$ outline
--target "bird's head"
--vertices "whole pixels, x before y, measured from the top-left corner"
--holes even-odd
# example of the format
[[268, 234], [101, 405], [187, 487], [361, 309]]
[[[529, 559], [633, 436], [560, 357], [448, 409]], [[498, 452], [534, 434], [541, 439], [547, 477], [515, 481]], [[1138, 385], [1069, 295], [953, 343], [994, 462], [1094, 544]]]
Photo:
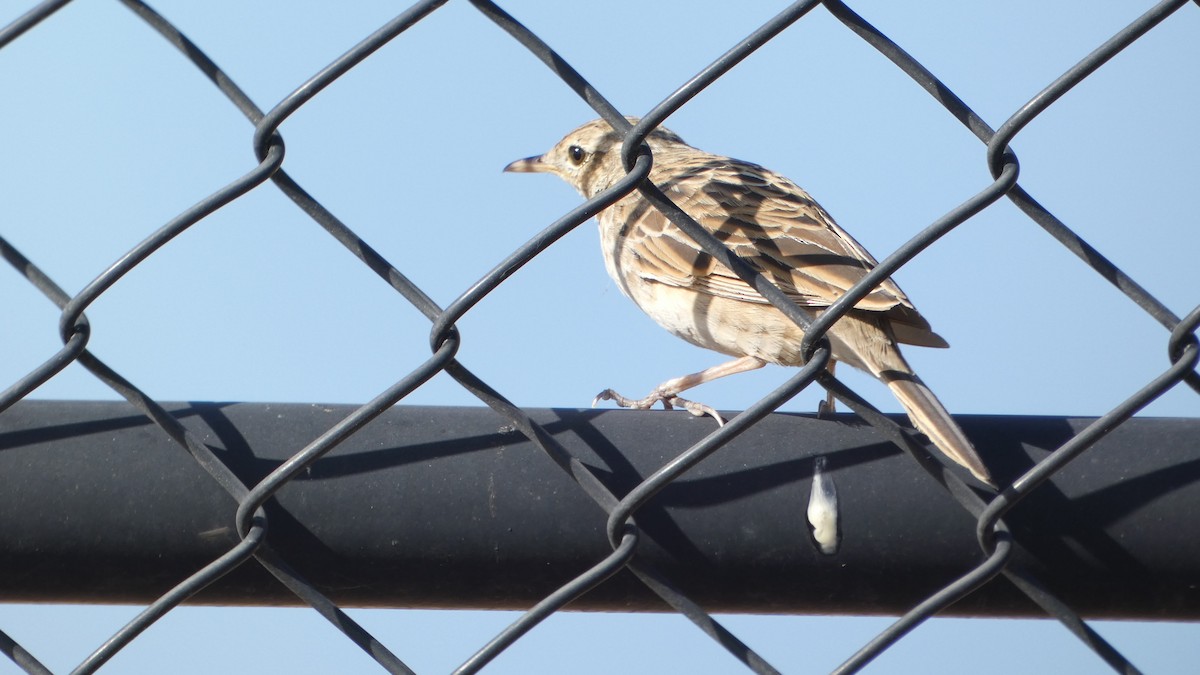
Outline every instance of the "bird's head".
[[[623, 137], [604, 120], [598, 119], [584, 124], [568, 134], [547, 152], [541, 155], [518, 160], [505, 167], [506, 172], [533, 172], [550, 173], [558, 176], [574, 187], [586, 198], [590, 198], [610, 187], [618, 180], [626, 175], [620, 155]], [[657, 128], [648, 136], [647, 141], [653, 152], [666, 145], [684, 144], [683, 140], [673, 132], [664, 128]], [[626, 117], [631, 124], [636, 124], [639, 118]]]

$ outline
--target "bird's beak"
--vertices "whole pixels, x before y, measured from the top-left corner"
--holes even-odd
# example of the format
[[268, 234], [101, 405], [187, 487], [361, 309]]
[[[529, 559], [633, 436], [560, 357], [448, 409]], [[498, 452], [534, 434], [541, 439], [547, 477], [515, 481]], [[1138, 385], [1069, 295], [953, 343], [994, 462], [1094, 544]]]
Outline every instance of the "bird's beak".
[[543, 160], [543, 156], [534, 156], [515, 161], [507, 165], [504, 169], [505, 172], [527, 173], [544, 172], [552, 172], [551, 166]]

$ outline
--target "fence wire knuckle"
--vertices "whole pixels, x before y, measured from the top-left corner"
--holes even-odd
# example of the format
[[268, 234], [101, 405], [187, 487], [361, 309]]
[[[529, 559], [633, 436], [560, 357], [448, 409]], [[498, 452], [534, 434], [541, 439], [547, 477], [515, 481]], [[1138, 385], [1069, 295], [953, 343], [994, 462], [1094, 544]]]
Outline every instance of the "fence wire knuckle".
[[[83, 661], [74, 672], [93, 673], [165, 614], [244, 567], [260, 566], [300, 602], [311, 607], [389, 672], [412, 673], [407, 664], [343, 611], [277, 536], [280, 492], [436, 375], [446, 373], [543, 454], [594, 504], [611, 550], [585, 565], [472, 655], [454, 672], [475, 673], [547, 618], [625, 571], [669, 609], [681, 614], [755, 673], [778, 671], [702, 608], [691, 585], [678, 581], [676, 568], [645, 552], [654, 536], [650, 506], [664, 490], [678, 487], [738, 437], [760, 426], [777, 408], [816, 381], [880, 435], [912, 457], [974, 521], [975, 558], [850, 657], [835, 672], [856, 672], [923, 622], [1001, 577], [1119, 672], [1137, 672], [1127, 658], [1097, 634], [1029, 561], [1039, 559], [1037, 550], [1009, 517], [1021, 503], [1045, 494], [1045, 485], [1102, 439], [1123, 428], [1138, 411], [1183, 383], [1200, 394], [1199, 306], [1181, 319], [1043, 206], [1019, 184], [1020, 166], [1012, 145], [1023, 129], [1116, 55], [1171, 17], [1187, 1], [1168, 0], [1152, 7], [1041, 90], [994, 130], [930, 70], [841, 1], [796, 1], [741, 40], [633, 123], [548, 43], [492, 1], [471, 0], [470, 5], [527, 50], [625, 138], [621, 153], [628, 174], [610, 189], [570, 210], [509, 254], [444, 308], [287, 174], [281, 124], [324, 89], [443, 6], [446, 0], [418, 2], [347, 50], [264, 113], [196, 43], [148, 5], [135, 0], [121, 2], [178, 51], [249, 121], [253, 166], [160, 227], [112, 263], [76, 294], [68, 293], [9, 242], [0, 237], [1, 257], [59, 310], [60, 347], [47, 347], [45, 361], [0, 392], [0, 420], [70, 364], [78, 364], [124, 399], [148, 423], [156, 426], [237, 505], [230, 514], [236, 541], [158, 597]], [[644, 141], [653, 130], [752, 53], [805, 18], [819, 5], [914, 81], [981, 142], [991, 181], [905, 242], [819, 316], [810, 315], [698, 223], [648, 179], [654, 156]], [[625, 196], [637, 193], [805, 330], [802, 351], [807, 362], [784, 383], [719, 428], [673, 454], [630, 487], [620, 489], [535, 415], [515, 404], [457, 360], [464, 338], [457, 323], [508, 279], [569, 232]], [[102, 361], [88, 346], [93, 330], [85, 312], [131, 271], [206, 218], [256, 188], [271, 184], [430, 321], [429, 357], [367, 403], [349, 412], [252, 483], [202, 435], [181, 421], [180, 410], [156, 400]], [[1006, 198], [1061, 245], [1167, 330], [1167, 366], [1108, 413], [1074, 433], [1041, 460], [1010, 475], [997, 495], [974, 488], [938, 461], [912, 431], [881, 412], [830, 373], [829, 327], [873, 290], [945, 235]], [[49, 18], [69, 1], [43, 1], [0, 30], [0, 49], [31, 30], [55, 30]], [[0, 647], [18, 667], [33, 674], [50, 671], [7, 634], [0, 633]]]

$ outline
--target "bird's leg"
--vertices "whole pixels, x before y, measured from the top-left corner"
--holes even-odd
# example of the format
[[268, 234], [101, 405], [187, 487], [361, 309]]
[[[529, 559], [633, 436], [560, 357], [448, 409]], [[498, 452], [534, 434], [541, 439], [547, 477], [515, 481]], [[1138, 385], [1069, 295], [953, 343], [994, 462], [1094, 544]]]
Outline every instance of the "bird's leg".
[[[835, 410], [836, 399], [833, 394], [832, 390], [826, 389], [826, 399], [819, 402], [818, 405], [817, 415], [819, 419], [823, 419], [834, 414]], [[836, 360], [830, 360], [826, 367], [826, 370], [830, 376], [834, 375]]]
[[662, 402], [666, 410], [678, 406], [696, 416], [711, 415], [721, 426], [725, 422], [716, 411], [709, 406], [681, 398], [677, 395], [686, 390], [725, 376], [761, 368], [766, 362], [754, 356], [745, 356], [698, 372], [668, 380], [660, 384], [647, 396], [641, 399], [628, 399], [609, 388], [599, 393], [592, 402], [594, 407], [600, 400], [611, 400], [621, 407], [637, 409], [648, 409], [658, 402]]

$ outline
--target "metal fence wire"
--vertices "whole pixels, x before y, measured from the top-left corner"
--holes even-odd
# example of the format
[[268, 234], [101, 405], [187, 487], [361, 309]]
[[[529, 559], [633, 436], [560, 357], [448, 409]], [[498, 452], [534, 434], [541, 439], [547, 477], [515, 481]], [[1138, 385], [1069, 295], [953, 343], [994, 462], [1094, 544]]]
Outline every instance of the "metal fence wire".
[[[633, 516], [664, 488], [815, 381], [834, 392], [842, 403], [908, 450], [975, 520], [982, 562], [965, 574], [952, 578], [845, 661], [836, 672], [856, 672], [918, 625], [1001, 574], [1117, 671], [1136, 672], [1135, 667], [1038, 578], [1040, 573], [1014, 559], [1019, 544], [1005, 523], [1005, 515], [1065, 466], [1162, 394], [1182, 383], [1199, 393], [1197, 326], [1200, 322], [1200, 306], [1181, 319], [1042, 206], [1018, 182], [1018, 161], [1009, 144], [1026, 125], [1115, 55], [1192, 2], [1169, 0], [1154, 6], [1044, 88], [995, 130], [915, 58], [841, 2], [797, 1], [742, 40], [647, 113], [634, 127], [589, 81], [539, 37], [491, 1], [470, 0], [474, 7], [537, 57], [605, 120], [626, 134], [631, 176], [614, 191], [575, 208], [501, 261], [446, 308], [441, 307], [298, 184], [282, 169], [283, 141], [276, 129], [316, 94], [445, 4], [445, 0], [419, 1], [302, 84], [273, 109], [264, 112], [198, 46], [145, 3], [122, 1], [190, 61], [253, 124], [258, 166], [163, 225], [75, 295], [69, 294], [2, 238], [0, 251], [17, 272], [60, 308], [61, 350], [0, 394], [0, 415], [70, 364], [79, 363], [155, 423], [238, 502], [235, 520], [241, 542], [158, 598], [79, 665], [76, 672], [93, 672], [160, 618], [205, 587], [245, 564], [261, 566], [391, 672], [412, 672], [406, 664], [300, 574], [266, 537], [267, 505], [274, 495], [322, 457], [439, 372], [447, 373], [541, 449], [605, 512], [612, 553], [543, 599], [461, 665], [457, 672], [475, 672], [546, 618], [623, 569], [634, 573], [649, 589], [757, 673], [777, 672], [768, 662], [710, 616], [667, 575], [637, 555], [641, 536]], [[625, 494], [617, 493], [554, 439], [553, 435], [454, 359], [461, 340], [455, 324], [512, 274], [604, 206], [639, 188], [654, 158], [637, 152], [648, 133], [750, 54], [806, 16], [819, 5], [890, 60], [986, 146], [986, 161], [994, 182], [902, 245], [805, 331], [809, 360], [788, 382], [673, 459]], [[422, 365], [332, 426], [256, 484], [244, 484], [217, 454], [172, 414], [88, 350], [90, 330], [85, 311], [117, 281], [185, 230], [268, 180], [430, 320], [431, 355]], [[923, 446], [825, 371], [830, 354], [823, 334], [847, 309], [935, 241], [997, 200], [1006, 199], [1166, 329], [1171, 366], [1003, 489], [987, 498], [929, 460]], [[0, 49], [69, 3], [57, 0], [38, 5], [0, 31]], [[733, 254], [685, 215], [670, 215], [717, 260], [728, 261]], [[49, 672], [35, 657], [6, 635], [0, 634], [5, 653], [30, 673]], [[782, 294], [770, 301], [787, 312]]]

